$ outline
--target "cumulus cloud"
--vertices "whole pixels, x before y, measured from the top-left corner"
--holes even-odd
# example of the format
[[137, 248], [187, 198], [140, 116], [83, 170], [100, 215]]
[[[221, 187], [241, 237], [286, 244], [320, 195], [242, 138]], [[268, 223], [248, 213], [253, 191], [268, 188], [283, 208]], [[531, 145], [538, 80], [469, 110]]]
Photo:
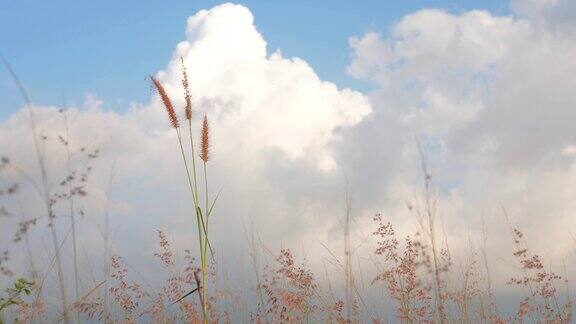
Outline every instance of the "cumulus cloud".
[[[242, 6], [225, 4], [206, 11], [201, 11], [188, 19], [187, 40], [179, 43], [167, 68], [157, 74], [179, 107], [183, 105], [180, 59], [184, 61], [189, 72], [196, 118], [207, 113], [213, 128], [213, 183], [222, 188], [223, 203], [218, 207], [221, 217], [214, 228], [237, 242], [243, 239], [241, 231], [231, 231], [230, 226], [253, 218], [265, 236], [299, 244], [299, 236], [314, 235], [317, 226], [326, 227], [338, 223], [328, 211], [319, 212], [325, 203], [329, 202], [338, 191], [330, 188], [335, 182], [342, 181], [342, 172], [334, 150], [343, 129], [352, 127], [370, 114], [371, 108], [366, 96], [348, 89], [338, 89], [335, 84], [320, 80], [311, 67], [303, 60], [296, 58], [284, 59], [279, 51], [269, 54], [264, 40], [255, 27], [253, 17], [249, 10]], [[155, 101], [146, 110], [152, 111], [156, 119], [165, 120], [159, 102]], [[230, 238], [229, 247], [237, 244]]]
[[[304, 236], [313, 241], [327, 229], [337, 226], [342, 206], [325, 207], [342, 196], [344, 177], [335, 150], [343, 130], [354, 126], [370, 114], [371, 108], [367, 96], [349, 89], [339, 89], [335, 84], [321, 80], [304, 60], [297, 58], [284, 58], [279, 51], [269, 53], [266, 42], [256, 28], [251, 12], [244, 6], [225, 4], [199, 12], [187, 20], [186, 39], [177, 45], [166, 68], [156, 73], [182, 114], [184, 101], [181, 83], [181, 58], [187, 67], [193, 100], [195, 126], [206, 113], [211, 123], [213, 158], [209, 165], [212, 197], [222, 191], [213, 219], [214, 243], [222, 253], [220, 257], [235, 261], [236, 256], [245, 254], [245, 229], [253, 222], [265, 241], [277, 248], [282, 244], [299, 247]], [[124, 114], [106, 110], [105, 105], [94, 96], [88, 96], [84, 105], [70, 108], [68, 114], [71, 121], [72, 146], [75, 151], [82, 145], [101, 148], [101, 156], [96, 165], [85, 206], [87, 214], [81, 225], [83, 249], [96, 255], [101, 254], [104, 207], [109, 205], [112, 219], [115, 253], [127, 255], [130, 262], [141, 265], [153, 259], [155, 229], [164, 229], [175, 242], [179, 250], [194, 249], [194, 223], [174, 131], [170, 127], [159, 99], [154, 94], [149, 103], [135, 104]], [[36, 170], [29, 130], [27, 110], [23, 109], [1, 124], [0, 131], [0, 145], [3, 153], [27, 170]], [[35, 107], [52, 172], [65, 163], [64, 151], [57, 139], [63, 132], [64, 119], [58, 107]], [[64, 235], [69, 225], [64, 208], [57, 222]], [[111, 202], [107, 202], [107, 181], [113, 174]], [[51, 173], [51, 183], [56, 187], [64, 172]], [[134, 242], [140, 233], [146, 233], [150, 240]], [[41, 215], [41, 206], [38, 201], [33, 213]], [[2, 226], [3, 234], [13, 230], [14, 226]], [[24, 194], [32, 188], [22, 187]], [[6, 244], [10, 235], [3, 235]], [[149, 85], [142, 84], [143, 92]], [[38, 240], [47, 242], [47, 236]], [[83, 163], [78, 156], [77, 165]], [[14, 141], [21, 137], [25, 142]]]
[[299, 58], [284, 59], [279, 51], [268, 55], [265, 41], [255, 28], [252, 15], [249, 10], [241, 6], [226, 4], [207, 11], [202, 11], [188, 19], [187, 32], [188, 39], [178, 45], [166, 69], [157, 74], [173, 96], [182, 99], [180, 61], [181, 56], [190, 72], [190, 82], [194, 97], [194, 105], [214, 117], [216, 132], [216, 150], [222, 150], [224, 154], [239, 155], [243, 152], [250, 157], [262, 150], [276, 149], [292, 160], [305, 159], [326, 171], [336, 168], [329, 146], [334, 140], [335, 129], [355, 125], [371, 111], [365, 96], [347, 89], [339, 90], [333, 83], [321, 81], [309, 65]]
[[576, 5], [573, 1], [567, 0], [511, 0], [511, 8], [518, 14], [522, 16], [527, 17], [534, 23], [542, 26], [555, 32], [565, 32], [574, 33], [576, 29], [573, 22], [576, 17]]
[[[493, 246], [500, 246], [508, 236], [501, 206], [507, 208], [515, 224], [521, 224], [540, 244], [541, 252], [552, 258], [570, 257], [574, 248], [569, 229], [574, 228], [573, 215], [574, 177], [575, 161], [571, 153], [576, 137], [572, 121], [576, 118], [573, 105], [575, 101], [576, 61], [571, 55], [576, 49], [576, 37], [569, 30], [574, 27], [573, 20], [558, 28], [556, 14], [566, 15], [573, 11], [568, 1], [520, 1], [511, 3], [515, 12], [508, 16], [496, 16], [486, 11], [471, 11], [459, 14], [427, 9], [406, 16], [395, 25], [390, 35], [371, 33], [349, 39], [354, 52], [348, 71], [352, 76], [371, 82], [375, 88], [371, 96], [375, 118], [380, 115], [393, 116], [405, 132], [412, 132], [424, 142], [430, 153], [445, 210], [444, 214], [448, 220], [454, 239], [467, 235], [462, 226], [478, 234], [480, 227], [480, 215], [496, 218], [490, 224], [494, 233], [491, 239]], [[554, 248], [544, 244], [544, 238], [556, 237]], [[409, 145], [405, 141], [395, 148], [399, 153]]]

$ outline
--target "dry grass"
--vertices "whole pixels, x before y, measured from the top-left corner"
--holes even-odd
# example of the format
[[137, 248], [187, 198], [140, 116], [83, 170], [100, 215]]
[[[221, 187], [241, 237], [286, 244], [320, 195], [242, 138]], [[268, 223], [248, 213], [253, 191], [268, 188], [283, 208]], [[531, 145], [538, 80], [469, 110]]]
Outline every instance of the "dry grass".
[[210, 157], [210, 134], [208, 121], [207, 116], [204, 116], [202, 123], [201, 134], [200, 154], [199, 155], [202, 161], [206, 163], [209, 161]]
[[157, 92], [166, 110], [170, 123], [173, 128], [178, 129], [180, 126], [179, 120], [175, 110], [171, 101], [166, 91], [163, 86], [155, 77], [151, 76], [150, 78], [153, 86]]

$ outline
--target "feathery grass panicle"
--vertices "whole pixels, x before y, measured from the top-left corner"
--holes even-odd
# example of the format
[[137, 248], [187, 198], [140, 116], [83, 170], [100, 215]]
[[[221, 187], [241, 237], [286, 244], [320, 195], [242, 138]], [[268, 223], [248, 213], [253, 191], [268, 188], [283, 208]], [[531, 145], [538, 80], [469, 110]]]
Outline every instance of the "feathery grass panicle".
[[169, 97], [162, 84], [154, 77], [150, 76], [152, 84], [158, 93], [168, 114], [169, 119], [172, 127], [176, 129], [179, 128], [179, 122], [178, 118], [171, 101]]
[[189, 83], [186, 69], [183, 58], [181, 57], [182, 80], [182, 85], [184, 89], [185, 100], [186, 102], [185, 111], [185, 115], [187, 120], [191, 120], [192, 118], [192, 110], [191, 95], [189, 87]]
[[209, 126], [207, 116], [205, 115], [202, 123], [201, 136], [200, 158], [206, 163], [209, 161], [210, 156], [209, 147], [210, 149], [209, 136]]

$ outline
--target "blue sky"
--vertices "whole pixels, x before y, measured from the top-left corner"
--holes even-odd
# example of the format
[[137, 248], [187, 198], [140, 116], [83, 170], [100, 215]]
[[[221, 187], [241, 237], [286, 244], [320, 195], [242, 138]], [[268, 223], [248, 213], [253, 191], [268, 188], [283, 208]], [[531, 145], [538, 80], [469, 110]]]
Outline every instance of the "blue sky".
[[[185, 19], [201, 9], [208, 9], [223, 2], [221, 1], [92, 1], [55, 1], [3, 0], [0, 4], [0, 52], [9, 60], [36, 102], [43, 104], [60, 104], [64, 93], [69, 103], [81, 104], [86, 93], [91, 93], [104, 100], [107, 108], [121, 111], [127, 108], [130, 101], [145, 102], [149, 96], [149, 89], [144, 79], [148, 75], [164, 67], [169, 60], [175, 44], [184, 39]], [[498, 14], [507, 13], [507, 2], [494, 0], [472, 1], [448, 1], [444, 0], [424, 1], [305, 1], [237, 1], [250, 8], [255, 17], [257, 26], [269, 44], [268, 51], [280, 48], [286, 57], [298, 56], [309, 62], [322, 79], [336, 82], [339, 86], [362, 89], [366, 86], [356, 82], [346, 75], [345, 69], [349, 61], [350, 52], [347, 41], [349, 37], [374, 30], [386, 34], [387, 29], [404, 15], [425, 7], [442, 8], [456, 13], [470, 9], [485, 9]], [[3, 67], [0, 74], [0, 119], [4, 119], [19, 108], [21, 102], [6, 71]]]

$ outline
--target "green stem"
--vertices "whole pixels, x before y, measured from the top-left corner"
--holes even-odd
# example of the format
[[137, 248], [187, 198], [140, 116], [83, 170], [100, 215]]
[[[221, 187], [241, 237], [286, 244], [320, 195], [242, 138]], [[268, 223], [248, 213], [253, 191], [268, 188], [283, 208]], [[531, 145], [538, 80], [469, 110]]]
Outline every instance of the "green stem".
[[[188, 120], [188, 126], [190, 141], [192, 159], [192, 178], [188, 169], [187, 169], [190, 187], [192, 192], [195, 210], [197, 219], [197, 223], [199, 238], [202, 278], [202, 286], [200, 293], [202, 296], [202, 310], [204, 318], [204, 322], [207, 323], [207, 308], [205, 295], [206, 279], [206, 257], [205, 255], [207, 235], [203, 226], [204, 220], [201, 212], [199, 212], [199, 203], [196, 166], [194, 144], [192, 132], [191, 120]], [[181, 149], [184, 157], [184, 152], [180, 137], [179, 137]], [[192, 183], [192, 179], [193, 177], [193, 186]]]
[[188, 182], [192, 195], [194, 202], [196, 202], [195, 198], [196, 194], [194, 189], [193, 186], [191, 177], [184, 151], [181, 137], [180, 130], [176, 129], [177, 134], [178, 138], [181, 155], [183, 160], [186, 171]]
[[[204, 237], [205, 241], [204, 243], [203, 258], [206, 267], [207, 255], [207, 245], [209, 244], [208, 239], [208, 214], [209, 202], [208, 187], [207, 172], [206, 165], [206, 161], [204, 161], [203, 165], [205, 184], [205, 206], [206, 217], [205, 222], [202, 223], [205, 225], [205, 235]], [[207, 273], [203, 272], [203, 285], [205, 288], [206, 284], [206, 274]], [[206, 298], [205, 291], [204, 288], [202, 291], [204, 295], [204, 300], [206, 303]]]
[[206, 162], [204, 162], [203, 165], [205, 188], [205, 207], [206, 219], [204, 225], [205, 223], [205, 233], [204, 252], [204, 256], [206, 256], [206, 250], [208, 242], [208, 231], [209, 221], [208, 223], [209, 217], [209, 212], [208, 214], [209, 208], [209, 199], [208, 188], [207, 169]]
[[[179, 129], [176, 129], [178, 137], [179, 145], [182, 157], [185, 167], [187, 175], [189, 185], [192, 196], [196, 214], [197, 219], [197, 223], [199, 238], [199, 246], [201, 258], [201, 266], [203, 275], [203, 279], [202, 286], [205, 286], [204, 280], [205, 274], [205, 260], [203, 252], [204, 250], [204, 240], [202, 226], [203, 220], [201, 219], [202, 215], [198, 211], [198, 198], [197, 191], [194, 189], [197, 188], [196, 173], [194, 159], [193, 143], [192, 145], [193, 167], [194, 167], [193, 174], [194, 180], [194, 184], [192, 183], [192, 179], [186, 158], [185, 153], [182, 142], [181, 134]], [[202, 309], [204, 317], [204, 322], [207, 323], [206, 308], [205, 302], [205, 298], [202, 298]], [[190, 138], [192, 144], [192, 137], [190, 131]], [[201, 288], [202, 293], [203, 295], [204, 287]]]
[[194, 143], [193, 139], [192, 132], [191, 120], [188, 120], [189, 129], [189, 133], [191, 149], [192, 160], [193, 172], [194, 183], [195, 201], [195, 207], [198, 207], [199, 203], [198, 195], [197, 182], [197, 176], [196, 169], [195, 156]]

